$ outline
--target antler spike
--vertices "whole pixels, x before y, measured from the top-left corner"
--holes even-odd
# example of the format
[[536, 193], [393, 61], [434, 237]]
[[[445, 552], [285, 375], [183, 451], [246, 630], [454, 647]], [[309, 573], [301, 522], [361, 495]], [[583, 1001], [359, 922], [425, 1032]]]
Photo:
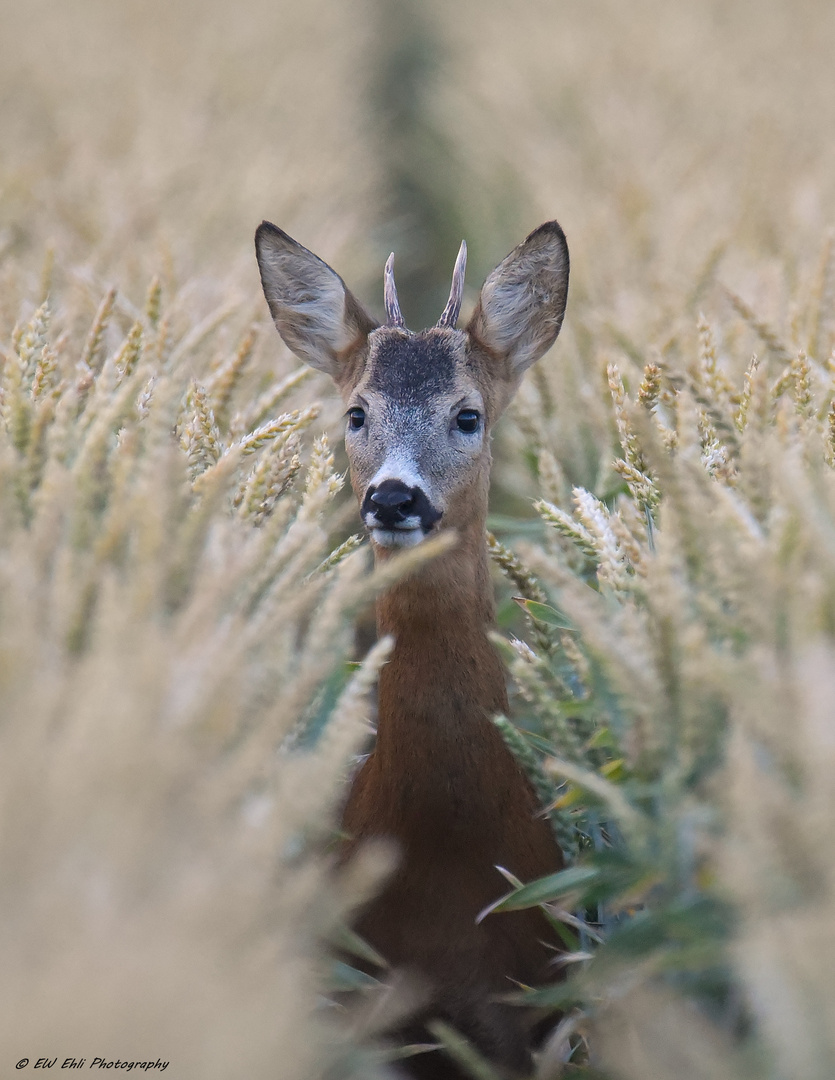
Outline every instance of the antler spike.
[[394, 253], [392, 251], [386, 263], [384, 273], [384, 302], [386, 313], [386, 325], [405, 329], [405, 321], [401, 312], [393, 272]]
[[454, 268], [450, 293], [447, 304], [437, 324], [438, 327], [455, 328], [459, 315], [462, 302], [467, 256], [467, 248], [466, 241], [462, 240], [456, 260]]

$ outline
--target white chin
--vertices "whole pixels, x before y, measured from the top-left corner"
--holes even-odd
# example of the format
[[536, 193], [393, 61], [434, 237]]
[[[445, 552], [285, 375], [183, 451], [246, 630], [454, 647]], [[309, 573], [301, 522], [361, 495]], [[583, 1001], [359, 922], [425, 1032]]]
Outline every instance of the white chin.
[[381, 547], [394, 548], [403, 548], [415, 546], [426, 537], [422, 528], [388, 530], [375, 527], [370, 530], [372, 540]]

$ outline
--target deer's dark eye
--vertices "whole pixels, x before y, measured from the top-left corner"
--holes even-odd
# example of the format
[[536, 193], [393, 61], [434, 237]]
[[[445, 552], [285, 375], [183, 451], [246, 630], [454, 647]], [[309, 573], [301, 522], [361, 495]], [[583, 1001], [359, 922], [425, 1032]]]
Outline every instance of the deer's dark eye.
[[352, 407], [348, 412], [349, 427], [354, 430], [358, 430], [364, 426], [366, 417], [364, 410], [359, 407]]
[[480, 416], [477, 411], [469, 409], [464, 409], [458, 413], [456, 420], [457, 424], [459, 430], [465, 433], [475, 433], [478, 429], [480, 420]]

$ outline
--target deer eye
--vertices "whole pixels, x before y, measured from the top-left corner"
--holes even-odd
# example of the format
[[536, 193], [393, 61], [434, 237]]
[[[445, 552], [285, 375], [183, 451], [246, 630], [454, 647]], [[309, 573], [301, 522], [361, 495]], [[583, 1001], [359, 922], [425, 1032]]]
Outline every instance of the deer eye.
[[476, 432], [479, 426], [480, 416], [477, 411], [470, 409], [464, 409], [458, 413], [456, 420], [457, 424], [459, 430], [465, 433], [472, 433]]
[[359, 407], [353, 407], [347, 412], [350, 429], [357, 430], [363, 427], [365, 423], [366, 415], [363, 409]]

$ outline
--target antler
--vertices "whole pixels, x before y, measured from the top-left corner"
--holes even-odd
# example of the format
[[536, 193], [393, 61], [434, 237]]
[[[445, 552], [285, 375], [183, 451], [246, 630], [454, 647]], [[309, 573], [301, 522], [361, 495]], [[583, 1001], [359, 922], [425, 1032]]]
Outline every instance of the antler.
[[438, 327], [454, 328], [458, 319], [462, 302], [467, 255], [467, 248], [466, 241], [462, 240], [456, 261], [453, 273], [451, 289], [447, 304], [437, 324]]
[[393, 272], [394, 253], [392, 251], [386, 263], [384, 273], [384, 302], [386, 313], [386, 326], [401, 328], [405, 329], [405, 321], [401, 312]]

